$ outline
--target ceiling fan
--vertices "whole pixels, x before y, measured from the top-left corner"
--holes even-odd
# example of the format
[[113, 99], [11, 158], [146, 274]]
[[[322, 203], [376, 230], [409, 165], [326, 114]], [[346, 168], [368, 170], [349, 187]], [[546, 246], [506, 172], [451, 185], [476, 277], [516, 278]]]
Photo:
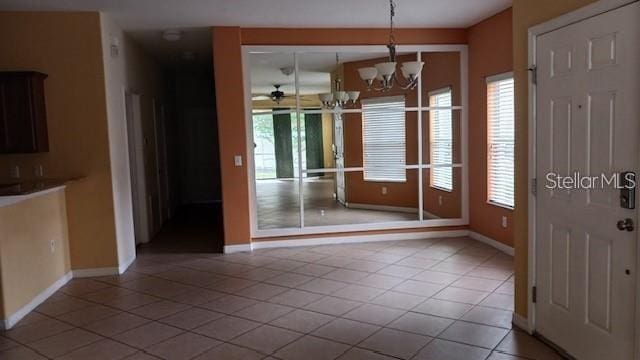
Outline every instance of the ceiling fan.
[[[285, 99], [295, 99], [295, 95], [286, 95], [283, 91], [279, 90], [282, 85], [274, 85], [275, 90], [268, 94], [260, 95], [256, 95], [252, 97], [252, 100], [270, 100], [276, 103], [276, 104], [280, 104], [281, 101]], [[308, 100], [301, 97], [301, 101], [308, 101]]]

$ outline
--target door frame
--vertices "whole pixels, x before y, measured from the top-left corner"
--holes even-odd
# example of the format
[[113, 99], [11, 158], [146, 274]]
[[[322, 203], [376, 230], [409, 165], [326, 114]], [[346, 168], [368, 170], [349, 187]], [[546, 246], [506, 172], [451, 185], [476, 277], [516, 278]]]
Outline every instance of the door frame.
[[[536, 67], [536, 43], [538, 37], [550, 32], [633, 3], [640, 0], [601, 0], [529, 28], [528, 33], [528, 154], [528, 227], [528, 265], [527, 296], [528, 310], [527, 319], [523, 319], [520, 315], [514, 313], [514, 323], [520, 326], [524, 326], [530, 333], [534, 333], [536, 329], [536, 313], [531, 290], [536, 284], [536, 220], [536, 197], [533, 193], [535, 175], [537, 171], [536, 164], [537, 158], [536, 153], [537, 129], [536, 96], [537, 86], [533, 79], [533, 71]], [[634, 347], [635, 357], [640, 358], [640, 296], [640, 276], [636, 275], [635, 343]], [[640, 271], [640, 246], [636, 248], [636, 272]], [[640, 230], [636, 234], [637, 243], [640, 243]], [[542, 181], [539, 181], [538, 189]]]

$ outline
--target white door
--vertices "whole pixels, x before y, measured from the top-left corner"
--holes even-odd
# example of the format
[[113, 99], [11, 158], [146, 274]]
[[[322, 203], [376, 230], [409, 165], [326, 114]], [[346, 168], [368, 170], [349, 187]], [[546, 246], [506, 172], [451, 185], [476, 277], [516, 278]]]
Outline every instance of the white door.
[[345, 184], [344, 161], [344, 135], [342, 114], [338, 113], [334, 113], [334, 150], [335, 166], [337, 171], [335, 175], [336, 195], [336, 200], [343, 205], [346, 203]]
[[593, 189], [549, 189], [558, 182], [555, 176], [549, 181], [547, 174], [594, 176], [617, 174], [626, 171], [638, 172], [640, 132], [640, 6], [638, 2], [539, 36], [536, 43], [537, 83], [537, 150], [536, 267], [537, 301], [535, 305], [537, 331], [578, 359], [632, 359], [634, 348], [636, 273], [636, 247], [637, 231], [618, 230], [618, 220], [631, 219], [637, 225], [637, 211], [620, 207], [620, 190], [607, 185]]

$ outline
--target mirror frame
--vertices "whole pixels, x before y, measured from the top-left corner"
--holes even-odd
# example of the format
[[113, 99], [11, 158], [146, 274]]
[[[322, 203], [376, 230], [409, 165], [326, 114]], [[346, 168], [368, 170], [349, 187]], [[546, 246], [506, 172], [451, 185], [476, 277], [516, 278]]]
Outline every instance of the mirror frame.
[[[469, 177], [468, 154], [468, 45], [398, 45], [400, 51], [420, 54], [430, 52], [460, 52], [461, 106], [452, 106], [453, 110], [461, 111], [461, 162], [453, 165], [453, 168], [462, 168], [461, 201], [461, 218], [435, 219], [423, 219], [423, 176], [419, 176], [419, 219], [415, 220], [357, 224], [317, 226], [304, 226], [304, 205], [302, 187], [303, 181], [299, 181], [300, 213], [300, 226], [292, 228], [266, 229], [258, 229], [258, 218], [253, 137], [251, 80], [250, 57], [252, 53], [293, 53], [295, 71], [296, 95], [296, 113], [301, 114], [298, 90], [298, 63], [300, 54], [312, 53], [387, 52], [386, 45], [365, 45], [343, 46], [322, 45], [302, 46], [290, 45], [278, 46], [248, 45], [242, 46], [243, 78], [245, 110], [245, 120], [247, 155], [246, 163], [249, 182], [249, 190], [251, 234], [252, 239], [287, 236], [387, 230], [428, 228], [469, 225]], [[423, 126], [422, 114], [429, 109], [422, 102], [422, 81], [418, 81], [418, 107], [409, 111], [418, 111], [419, 129]], [[425, 164], [420, 150], [418, 165], [407, 165], [407, 170], [416, 169], [422, 174], [424, 169], [428, 169], [431, 165]], [[343, 112], [361, 112], [355, 109], [344, 109]], [[322, 112], [335, 112], [335, 110], [322, 110]], [[418, 137], [422, 137], [420, 129]]]

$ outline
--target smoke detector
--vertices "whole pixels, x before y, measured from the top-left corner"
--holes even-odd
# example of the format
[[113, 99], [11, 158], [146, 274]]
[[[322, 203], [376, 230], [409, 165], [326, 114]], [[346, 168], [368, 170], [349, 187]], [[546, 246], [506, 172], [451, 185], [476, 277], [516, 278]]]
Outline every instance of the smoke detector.
[[181, 39], [181, 31], [177, 30], [167, 30], [163, 31], [162, 36], [164, 40], [172, 42], [177, 41]]

